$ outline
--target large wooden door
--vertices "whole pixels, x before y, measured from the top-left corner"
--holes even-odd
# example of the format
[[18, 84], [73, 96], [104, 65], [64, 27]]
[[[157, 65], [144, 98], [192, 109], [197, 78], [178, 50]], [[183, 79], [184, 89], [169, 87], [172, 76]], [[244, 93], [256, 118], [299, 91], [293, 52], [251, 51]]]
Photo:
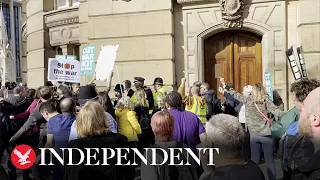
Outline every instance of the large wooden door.
[[241, 93], [244, 86], [248, 85], [252, 85], [257, 83], [262, 82], [262, 68], [261, 37], [249, 32], [243, 31], [226, 31], [214, 35], [205, 40], [204, 45], [204, 59], [205, 81], [209, 83], [212, 88], [217, 91], [219, 84], [219, 80], [215, 78], [215, 65], [219, 63], [220, 73], [223, 78], [224, 77], [226, 82], [231, 82], [236, 90]]

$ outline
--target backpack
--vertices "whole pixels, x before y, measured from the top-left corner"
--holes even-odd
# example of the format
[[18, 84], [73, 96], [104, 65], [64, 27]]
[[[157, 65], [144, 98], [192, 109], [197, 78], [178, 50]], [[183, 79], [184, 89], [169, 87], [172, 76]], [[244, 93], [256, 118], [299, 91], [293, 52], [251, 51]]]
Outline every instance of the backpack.
[[[160, 168], [160, 172], [158, 175], [158, 180], [198, 180], [198, 176], [197, 178], [196, 175], [194, 175], [190, 165], [186, 165], [178, 166], [169, 165], [169, 159], [166, 163], [158, 167]], [[181, 160], [177, 160], [177, 158], [175, 158], [175, 160], [174, 164], [178, 164], [182, 162], [180, 161], [182, 160], [186, 160], [186, 157], [180, 152], [179, 152], [181, 159]], [[174, 148], [183, 148], [183, 144], [179, 142], [177, 142], [177, 146]], [[157, 154], [163, 159], [164, 159], [164, 155], [162, 151], [157, 152]], [[158, 148], [162, 149], [163, 148], [155, 144], [153, 145], [151, 145], [150, 148]]]
[[147, 111], [146, 113], [142, 107], [141, 108], [141, 113], [140, 118], [139, 116], [141, 130], [146, 130], [150, 128], [150, 122], [149, 118], [147, 114]]
[[313, 144], [310, 140], [303, 136], [298, 134], [297, 129], [297, 127], [298, 123], [293, 123], [289, 128], [283, 137], [281, 138], [279, 147], [281, 163], [283, 170], [287, 172], [292, 172], [296, 170], [301, 164], [306, 163], [308, 162], [314, 153], [314, 149]]

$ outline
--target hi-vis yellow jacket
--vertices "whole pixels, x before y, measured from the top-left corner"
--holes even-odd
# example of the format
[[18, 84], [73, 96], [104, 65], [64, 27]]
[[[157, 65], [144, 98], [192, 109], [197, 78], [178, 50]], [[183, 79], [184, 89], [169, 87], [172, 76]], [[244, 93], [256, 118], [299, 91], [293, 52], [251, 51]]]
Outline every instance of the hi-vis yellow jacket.
[[204, 126], [206, 124], [206, 120], [207, 106], [205, 100], [203, 96], [185, 96], [185, 90], [184, 85], [183, 87], [179, 87], [178, 92], [181, 94], [183, 102], [186, 105], [185, 110], [186, 110], [193, 113], [197, 115], [197, 116], [198, 117]]

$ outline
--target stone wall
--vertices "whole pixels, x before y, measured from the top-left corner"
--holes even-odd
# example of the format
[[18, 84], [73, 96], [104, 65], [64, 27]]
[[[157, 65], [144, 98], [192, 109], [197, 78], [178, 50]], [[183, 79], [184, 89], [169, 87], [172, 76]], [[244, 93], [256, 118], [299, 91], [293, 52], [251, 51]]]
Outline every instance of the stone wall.
[[[134, 0], [127, 2], [123, 1], [101, 0], [89, 0], [91, 1], [82, 0], [79, 9], [80, 15], [79, 19], [80, 27], [80, 38], [81, 48], [86, 45], [96, 45], [96, 55], [97, 59], [102, 45], [120, 45], [116, 59], [115, 69], [114, 67], [115, 75], [112, 84], [113, 86], [119, 82], [117, 74], [118, 72], [121, 81], [128, 79], [132, 81], [134, 76], [140, 76], [146, 79], [146, 85], [152, 85], [155, 77], [162, 77], [166, 86], [169, 91], [175, 83], [174, 47], [173, 12], [172, 0]], [[95, 82], [98, 86], [102, 86], [106, 82]], [[81, 80], [88, 82], [90, 78]]]

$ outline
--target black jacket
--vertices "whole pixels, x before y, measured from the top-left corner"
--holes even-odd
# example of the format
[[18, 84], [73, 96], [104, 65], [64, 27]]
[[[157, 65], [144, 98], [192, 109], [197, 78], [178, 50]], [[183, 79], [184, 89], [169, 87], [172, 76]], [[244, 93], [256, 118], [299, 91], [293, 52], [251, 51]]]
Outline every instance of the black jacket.
[[36, 106], [36, 107], [30, 114], [28, 119], [24, 124], [18, 131], [15, 135], [11, 137], [11, 141], [17, 141], [20, 137], [24, 135], [31, 129], [36, 125], [38, 125], [40, 127], [41, 124], [46, 123], [46, 121], [41, 114], [39, 110], [40, 105], [41, 103]]
[[320, 178], [320, 150], [318, 150], [312, 157], [309, 161], [309, 162], [302, 165], [297, 168], [294, 172], [291, 178], [291, 180], [319, 180]]
[[218, 99], [216, 94], [214, 90], [211, 90], [207, 91], [204, 95], [205, 101], [206, 99], [207, 109], [207, 120], [209, 120], [212, 116], [220, 113], [221, 111], [221, 104], [220, 99]]
[[29, 98], [22, 96], [14, 96], [3, 100], [8, 103], [7, 104], [8, 109], [7, 109], [10, 114], [15, 115], [23, 112], [26, 111], [33, 101], [31, 98]]
[[[117, 152], [114, 148], [130, 148], [130, 144], [128, 142], [126, 137], [122, 135], [113, 133], [110, 132], [106, 135], [88, 137], [86, 138], [81, 138], [74, 140], [70, 141], [67, 146], [69, 148], [77, 148], [83, 150], [84, 153], [86, 148], [99, 148], [99, 153], [96, 153], [96, 161], [91, 157], [91, 164], [95, 164], [98, 160], [102, 165], [104, 157], [103, 156], [103, 152], [101, 148], [109, 148], [115, 150], [115, 156], [112, 158], [107, 160], [108, 165], [101, 166], [99, 165], [93, 166], [89, 166], [85, 165], [86, 161], [86, 152], [84, 162], [79, 165], [75, 166], [64, 166], [65, 170], [64, 176], [63, 180], [90, 180], [88, 179], [97, 180], [129, 180], [134, 179], [134, 172], [132, 167], [128, 166], [117, 166]], [[81, 157], [80, 153], [77, 153], [77, 151], [73, 151], [72, 160], [74, 163], [78, 163]], [[65, 155], [65, 163], [69, 163], [68, 155]], [[132, 162], [132, 156], [128, 155], [129, 160]], [[123, 161], [122, 164], [126, 164]], [[109, 149], [107, 152], [110, 153]]]
[[153, 110], [154, 106], [154, 100], [152, 90], [148, 87], [144, 86], [141, 88], [143, 88], [146, 94], [149, 106], [149, 110]]

